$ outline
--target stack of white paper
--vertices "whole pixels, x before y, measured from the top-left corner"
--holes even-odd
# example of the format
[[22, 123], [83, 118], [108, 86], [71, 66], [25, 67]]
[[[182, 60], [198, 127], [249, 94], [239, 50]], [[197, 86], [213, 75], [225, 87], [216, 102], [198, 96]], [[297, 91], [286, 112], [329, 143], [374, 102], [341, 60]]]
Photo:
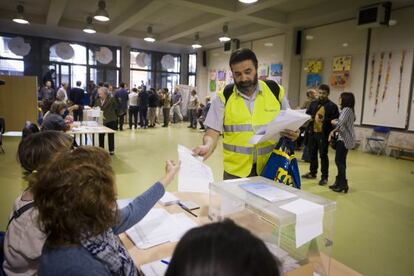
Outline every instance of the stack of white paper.
[[262, 133], [258, 133], [250, 138], [249, 143], [253, 144], [257, 144], [261, 142], [279, 138], [278, 137], [280, 132], [286, 129], [295, 131], [307, 121], [311, 118], [309, 115], [305, 114], [303, 110], [296, 110], [288, 109], [286, 110], [282, 110], [276, 118], [268, 124], [264, 132]]
[[275, 202], [293, 198], [297, 197], [298, 196], [294, 194], [281, 189], [266, 183], [260, 182], [256, 183], [251, 183], [243, 184], [239, 185], [241, 188], [268, 201], [273, 202]]
[[209, 192], [209, 184], [214, 182], [213, 174], [211, 168], [203, 163], [202, 158], [193, 156], [192, 151], [182, 145], [178, 145], [178, 153], [181, 164], [178, 177], [178, 191], [185, 192]]
[[172, 205], [177, 203], [181, 200], [171, 193], [166, 191], [163, 197], [158, 201], [161, 205], [166, 206]]
[[172, 257], [167, 257], [169, 258], [165, 258], [149, 263], [145, 264], [141, 266], [140, 267], [141, 272], [145, 275], [143, 276], [164, 276], [167, 270], [168, 266], [169, 265], [165, 262], [170, 262], [171, 258]]
[[284, 205], [280, 206], [280, 208], [296, 214], [296, 224], [295, 228], [296, 246], [297, 248], [316, 237], [323, 233], [323, 222], [324, 208], [322, 205], [318, 204], [302, 199], [298, 199]]
[[185, 232], [192, 228], [196, 227], [197, 225], [183, 213], [170, 215], [166, 210], [159, 208], [154, 208], [138, 223], [126, 231], [126, 233], [138, 248], [145, 249], [164, 243], [178, 241]]

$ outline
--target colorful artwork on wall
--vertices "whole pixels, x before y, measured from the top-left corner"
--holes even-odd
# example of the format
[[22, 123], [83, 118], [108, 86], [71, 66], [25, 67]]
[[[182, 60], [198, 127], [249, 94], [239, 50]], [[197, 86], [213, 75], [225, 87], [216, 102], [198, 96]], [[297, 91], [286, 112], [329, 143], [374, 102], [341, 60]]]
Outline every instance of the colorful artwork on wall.
[[306, 62], [306, 66], [305, 71], [309, 73], [310, 74], [317, 74], [321, 73], [321, 72], [323, 68], [323, 64], [322, 60], [318, 59], [319, 60], [313, 59], [311, 59]]
[[209, 90], [212, 92], [216, 92], [216, 70], [210, 70], [209, 77], [210, 81], [209, 79]]
[[282, 76], [283, 66], [283, 64], [282, 63], [278, 63], [276, 64], [271, 64], [270, 67], [270, 75], [273, 76]]
[[351, 56], [337, 56], [339, 57], [334, 57], [333, 60], [332, 71], [335, 72], [341, 72], [348, 71], [348, 73], [351, 69]]
[[306, 86], [309, 87], [315, 87], [319, 86], [322, 82], [322, 78], [321, 75], [317, 74], [308, 74], [307, 77], [306, 82]]
[[264, 65], [260, 65], [258, 69], [258, 78], [261, 80], [266, 80], [269, 74], [269, 66], [265, 64]]
[[217, 80], [220, 81], [225, 81], [226, 79], [226, 72], [224, 70], [220, 70], [219, 72], [218, 70], [217, 76]]
[[339, 72], [333, 73], [331, 77], [330, 84], [331, 86], [342, 87], [346, 86], [348, 84], [349, 78], [349, 72], [347, 71], [343, 71], [345, 72]]

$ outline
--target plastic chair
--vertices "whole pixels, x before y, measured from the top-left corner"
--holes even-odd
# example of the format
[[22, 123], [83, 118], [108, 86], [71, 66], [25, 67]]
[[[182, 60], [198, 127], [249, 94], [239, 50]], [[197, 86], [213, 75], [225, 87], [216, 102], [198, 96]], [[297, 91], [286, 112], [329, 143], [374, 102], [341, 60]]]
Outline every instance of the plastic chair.
[[383, 154], [385, 154], [385, 151], [388, 143], [388, 139], [390, 134], [390, 128], [388, 127], [376, 126], [378, 127], [374, 127], [372, 135], [366, 138], [366, 143], [365, 147], [368, 152], [374, 153], [378, 155]]

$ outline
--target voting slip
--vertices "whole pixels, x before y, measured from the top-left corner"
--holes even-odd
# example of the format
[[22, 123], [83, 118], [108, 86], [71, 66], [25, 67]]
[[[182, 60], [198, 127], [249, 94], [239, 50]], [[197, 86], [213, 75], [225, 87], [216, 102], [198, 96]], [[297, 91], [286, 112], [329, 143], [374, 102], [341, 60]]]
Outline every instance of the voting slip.
[[308, 121], [311, 117], [305, 113], [305, 110], [296, 110], [288, 109], [286, 110], [281, 110], [279, 114], [263, 129], [257, 132], [250, 138], [249, 143], [253, 144], [257, 144], [265, 141], [272, 140], [276, 140], [280, 137], [280, 132], [286, 129], [294, 131], [298, 130], [304, 123]]
[[203, 163], [202, 157], [197, 157], [193, 156], [191, 150], [181, 145], [178, 145], [178, 151], [179, 159], [181, 162], [180, 169], [178, 175], [178, 191], [183, 192], [196, 192], [209, 193], [209, 185], [214, 182], [214, 179], [212, 171], [210, 167]]
[[158, 201], [161, 205], [166, 206], [172, 205], [178, 203], [180, 200], [175, 195], [171, 193], [166, 191], [163, 197]]
[[246, 191], [264, 199], [270, 202], [275, 202], [293, 198], [297, 197], [298, 196], [294, 194], [266, 183], [260, 182], [256, 183], [252, 183], [242, 184], [238, 186], [240, 187]]
[[167, 257], [167, 258], [160, 259], [156, 261], [149, 263], [140, 266], [140, 269], [144, 276], [164, 276], [166, 272], [168, 267], [168, 263], [170, 262], [171, 257]]
[[145, 249], [161, 244], [169, 242], [177, 242], [185, 232], [197, 226], [198, 225], [183, 213], [173, 214], [168, 213], [165, 209], [159, 208], [153, 208], [141, 221], [126, 231], [126, 233], [138, 248]]

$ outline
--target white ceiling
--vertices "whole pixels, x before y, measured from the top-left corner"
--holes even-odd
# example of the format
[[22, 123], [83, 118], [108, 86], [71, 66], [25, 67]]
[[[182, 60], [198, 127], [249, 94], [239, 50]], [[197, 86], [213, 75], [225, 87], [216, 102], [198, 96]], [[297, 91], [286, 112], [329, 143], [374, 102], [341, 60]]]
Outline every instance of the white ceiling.
[[[146, 34], [147, 25], [151, 25], [159, 44], [176, 48], [188, 49], [193, 40], [195, 33], [199, 33], [201, 43], [207, 48], [216, 47], [220, 45], [217, 39], [221, 32], [224, 24], [228, 24], [230, 36], [246, 41], [262, 36], [283, 33], [294, 28], [304, 28], [351, 18], [355, 17], [359, 7], [378, 2], [377, 0], [260, 0], [256, 3], [249, 5], [240, 3], [236, 0], [106, 0], [106, 7], [111, 19], [108, 23], [93, 21], [98, 32], [97, 37], [121, 38], [125, 41], [142, 41]], [[85, 36], [81, 32], [88, 15], [93, 15], [97, 8], [98, 0], [1, 0], [0, 5], [0, 22], [9, 24], [16, 12], [16, 4], [24, 3], [25, 13], [31, 23], [27, 30], [42, 30], [45, 36], [50, 32], [62, 29], [61, 32], [79, 36]], [[393, 0], [393, 9], [414, 4], [414, 0]]]

